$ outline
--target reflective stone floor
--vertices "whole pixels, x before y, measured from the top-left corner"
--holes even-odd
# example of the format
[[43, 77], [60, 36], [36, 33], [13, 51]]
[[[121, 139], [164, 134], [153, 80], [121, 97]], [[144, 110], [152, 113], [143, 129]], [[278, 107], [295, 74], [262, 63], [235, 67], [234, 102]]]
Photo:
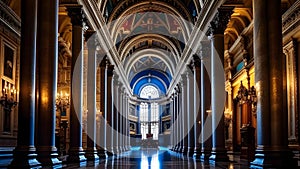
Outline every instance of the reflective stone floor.
[[112, 169], [199, 169], [232, 169], [242, 169], [249, 168], [247, 161], [240, 160], [238, 155], [229, 155], [230, 159], [230, 162], [219, 163], [215, 164], [202, 162], [198, 159], [184, 157], [181, 155], [168, 150], [168, 149], [160, 147], [160, 150], [152, 149], [146, 149], [142, 150], [137, 147], [133, 147], [131, 151], [124, 153], [117, 157], [110, 157], [106, 160], [101, 160], [95, 164], [88, 162], [84, 165], [80, 167], [80, 166], [74, 164], [64, 165], [64, 168], [97, 169], [105, 169], [103, 168]]

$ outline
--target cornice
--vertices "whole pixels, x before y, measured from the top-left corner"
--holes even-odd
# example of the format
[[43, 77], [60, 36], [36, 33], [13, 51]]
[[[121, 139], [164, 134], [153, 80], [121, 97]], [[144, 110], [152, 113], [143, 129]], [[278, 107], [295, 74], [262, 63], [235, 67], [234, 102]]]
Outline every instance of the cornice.
[[288, 38], [288, 35], [292, 33], [299, 25], [300, 27], [300, 0], [298, 0], [282, 15], [282, 30], [284, 39]]
[[21, 21], [20, 17], [16, 15], [14, 11], [7, 6], [3, 1], [0, 1], [0, 22], [1, 22], [6, 26], [19, 37], [21, 36]]

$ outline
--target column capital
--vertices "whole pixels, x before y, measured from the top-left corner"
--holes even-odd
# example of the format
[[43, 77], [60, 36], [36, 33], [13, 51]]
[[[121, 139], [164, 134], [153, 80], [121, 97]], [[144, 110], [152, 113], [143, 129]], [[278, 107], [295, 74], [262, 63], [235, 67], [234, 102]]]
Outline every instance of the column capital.
[[96, 33], [96, 31], [91, 30], [87, 30], [84, 34], [85, 40], [87, 43], [88, 48], [91, 49], [96, 49], [96, 48], [99, 44]]
[[196, 54], [193, 55], [192, 66], [194, 70], [196, 67], [200, 67], [201, 66], [201, 62], [200, 57]]
[[67, 6], [68, 15], [71, 19], [71, 22], [73, 26], [82, 26], [83, 28], [84, 20], [85, 17], [82, 9], [82, 5], [69, 5], [71, 6]]
[[118, 82], [119, 76], [114, 69], [113, 74], [113, 80], [116, 82]]
[[203, 60], [205, 56], [206, 57], [209, 57], [210, 55], [210, 48], [211, 44], [210, 46], [210, 41], [208, 40], [204, 41], [201, 41], [200, 44], [200, 59]]
[[186, 86], [187, 82], [187, 74], [185, 73], [181, 75], [180, 87], [182, 87]]
[[[185, 72], [185, 75], [186, 75], [186, 80], [189, 80], [189, 78], [194, 74], [191, 71], [188, 70]], [[187, 68], [188, 69], [188, 68]]]
[[209, 32], [212, 35], [220, 34], [224, 34], [224, 32], [226, 28], [232, 13], [233, 13], [233, 8], [231, 7], [222, 7], [218, 9], [218, 11], [211, 22], [210, 23], [211, 26]]

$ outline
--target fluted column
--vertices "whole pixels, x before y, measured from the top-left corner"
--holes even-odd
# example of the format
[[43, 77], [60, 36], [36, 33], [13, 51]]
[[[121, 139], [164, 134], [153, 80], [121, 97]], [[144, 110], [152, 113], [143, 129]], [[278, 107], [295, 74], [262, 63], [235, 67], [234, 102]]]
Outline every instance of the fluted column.
[[187, 127], [188, 141], [187, 139], [188, 145], [188, 150], [187, 155], [189, 156], [193, 156], [194, 152], [195, 144], [195, 139], [194, 124], [195, 120], [194, 111], [194, 94], [195, 96], [194, 87], [194, 77], [191, 71], [187, 68], [188, 70], [186, 74], [187, 82], [187, 105], [186, 110], [187, 116], [186, 123], [187, 121], [186, 127]]
[[182, 93], [181, 98], [182, 98], [181, 103], [181, 118], [182, 116], [181, 123], [181, 129], [180, 127], [181, 133], [181, 137], [182, 141], [181, 146], [182, 147], [181, 151], [184, 155], [187, 154], [188, 148], [188, 126], [187, 121], [188, 123], [187, 116], [188, 118], [187, 106], [188, 108], [187, 101], [188, 96], [187, 83], [187, 78], [186, 74], [182, 74], [181, 77], [181, 89]]
[[117, 109], [116, 107], [118, 103], [117, 99], [118, 81], [119, 76], [117, 75], [115, 71], [113, 73], [112, 90], [112, 104], [111, 123], [111, 146], [110, 151], [112, 155], [119, 153], [114, 151], [118, 149], [116, 149], [117, 137], [117, 133], [115, 127], [118, 122], [116, 117], [116, 113]]
[[69, 152], [68, 161], [73, 162], [79, 162], [87, 160], [84, 156], [82, 145], [82, 111], [83, 103], [82, 105], [83, 93], [83, 12], [81, 6], [67, 6], [68, 13], [71, 19], [72, 25], [72, 54], [71, 77], [71, 89], [70, 114], [70, 147]]
[[293, 155], [288, 147], [288, 138], [287, 134], [288, 126], [287, 112], [283, 111], [287, 109], [283, 105], [283, 98], [282, 59], [282, 29], [281, 6], [281, 0], [262, 0], [260, 1], [253, 1], [254, 11], [254, 55], [255, 75], [255, 79], [258, 103], [257, 104], [257, 147], [255, 156], [255, 160], [251, 164], [251, 168], [295, 168], [296, 164], [293, 158]]
[[213, 141], [212, 154], [210, 158], [212, 160], [215, 162], [222, 161], [228, 161], [227, 151], [225, 147], [225, 137], [224, 132], [225, 134], [224, 121], [224, 107], [220, 107], [220, 104], [224, 103], [225, 99], [225, 84], [224, 61], [224, 32], [232, 12], [232, 8], [220, 8], [217, 13], [215, 17], [211, 23], [211, 33], [210, 37], [211, 43], [211, 81], [212, 85], [211, 96], [212, 102], [211, 100], [212, 116], [212, 131], [213, 129], [212, 137]]
[[201, 44], [200, 58], [201, 60], [201, 69], [200, 67], [201, 77], [201, 107], [200, 112], [201, 110], [201, 144], [202, 142], [201, 149], [201, 160], [205, 161], [209, 160], [209, 158], [211, 154], [212, 144], [212, 140], [211, 136], [212, 132], [211, 130], [212, 122], [211, 114], [208, 114], [210, 109], [211, 109], [211, 85], [209, 77], [209, 75], [211, 72], [210, 42], [208, 41], [202, 41]]
[[58, 33], [58, 0], [51, 1], [38, 1], [38, 12], [37, 35], [37, 71], [39, 76], [37, 79], [38, 89], [38, 93], [39, 97], [37, 99], [38, 108], [37, 117], [37, 135], [36, 144], [38, 156], [38, 161], [42, 163], [43, 166], [48, 166], [61, 165], [61, 161], [57, 159], [58, 156], [57, 149], [55, 146], [55, 131], [56, 111], [55, 107], [56, 99], [57, 86], [58, 42], [57, 31]]
[[193, 112], [194, 118], [194, 141], [194, 146], [195, 144], [194, 153], [194, 157], [199, 158], [201, 154], [200, 133], [201, 135], [201, 109], [200, 104], [201, 100], [200, 95], [201, 97], [201, 89], [200, 91], [201, 85], [201, 62], [199, 56], [195, 55], [193, 57], [193, 68], [194, 74], [193, 79], [194, 87], [193, 85], [194, 101], [193, 105], [194, 107], [194, 114]]
[[88, 55], [88, 72], [87, 79], [88, 77], [87, 84], [87, 107], [88, 111], [87, 118], [87, 148], [85, 156], [87, 160], [94, 161], [98, 160], [99, 158], [97, 154], [96, 143], [95, 145], [96, 137], [96, 86], [97, 67], [96, 56], [96, 40], [94, 35], [93, 37], [93, 34], [96, 32], [92, 31], [87, 33], [92, 34], [92, 35], [89, 39], [87, 39]]
[[18, 130], [17, 145], [13, 153], [13, 160], [10, 165], [10, 168], [29, 168], [34, 167], [41, 164], [36, 160], [37, 156], [34, 141], [35, 127], [35, 99], [36, 59], [36, 45], [37, 5], [37, 0], [29, 0], [27, 1], [21, 1], [21, 22], [22, 26], [21, 33], [20, 72], [22, 72], [22, 76], [20, 76], [19, 102], [18, 117]]

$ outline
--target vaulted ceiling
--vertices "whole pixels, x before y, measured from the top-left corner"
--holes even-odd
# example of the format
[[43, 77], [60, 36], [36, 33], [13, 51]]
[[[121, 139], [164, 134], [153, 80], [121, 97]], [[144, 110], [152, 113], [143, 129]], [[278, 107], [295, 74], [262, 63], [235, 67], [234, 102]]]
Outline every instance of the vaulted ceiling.
[[[196, 22], [201, 15], [201, 7], [209, 0], [93, 0], [102, 16], [98, 16], [104, 19], [111, 39], [116, 49], [126, 77], [133, 90], [137, 86], [144, 86], [136, 84], [145, 83], [156, 83], [163, 87], [167, 90], [181, 58], [186, 45], [189, 40]], [[228, 0], [225, 2], [234, 3], [243, 3], [243, 5], [238, 4], [234, 10], [225, 32], [225, 46], [230, 47], [235, 41], [244, 29], [249, 26], [252, 20], [252, 0]], [[65, 9], [61, 6], [59, 16], [59, 25], [60, 41], [69, 46], [72, 41], [71, 33], [72, 31], [72, 25]], [[2, 3], [6, 3], [20, 17], [21, 0], [2, 0]], [[290, 7], [296, 0], [282, 0], [282, 4], [283, 12], [286, 7]], [[60, 4], [77, 3], [80, 0], [60, 0]]]

